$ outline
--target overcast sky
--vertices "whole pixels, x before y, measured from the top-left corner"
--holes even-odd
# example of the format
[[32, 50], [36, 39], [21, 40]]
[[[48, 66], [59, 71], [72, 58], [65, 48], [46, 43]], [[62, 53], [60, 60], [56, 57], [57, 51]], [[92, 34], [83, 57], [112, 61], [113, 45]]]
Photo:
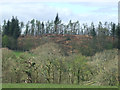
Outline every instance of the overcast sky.
[[94, 22], [96, 23], [100, 21], [105, 22], [105, 21], [112, 22], [110, 21], [117, 23], [118, 21], [118, 0], [25, 0], [1, 0], [0, 3], [0, 20], [2, 23], [4, 19], [11, 19], [12, 16], [17, 16], [20, 21], [22, 21], [26, 22], [29, 20], [33, 19], [33, 18], [41, 21], [54, 20], [56, 13], [58, 13], [60, 18], [61, 19], [63, 23], [67, 23], [70, 19], [73, 21], [77, 21], [77, 20], [81, 23], [87, 23]]

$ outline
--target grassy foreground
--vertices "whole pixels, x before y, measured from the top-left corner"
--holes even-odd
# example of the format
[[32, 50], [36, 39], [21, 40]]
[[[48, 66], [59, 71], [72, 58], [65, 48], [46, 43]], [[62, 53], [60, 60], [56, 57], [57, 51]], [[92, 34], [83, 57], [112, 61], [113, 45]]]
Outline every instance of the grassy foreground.
[[12, 84], [8, 83], [6, 84], [2, 84], [2, 88], [119, 88], [116, 86], [87, 86], [75, 85], [61, 84]]

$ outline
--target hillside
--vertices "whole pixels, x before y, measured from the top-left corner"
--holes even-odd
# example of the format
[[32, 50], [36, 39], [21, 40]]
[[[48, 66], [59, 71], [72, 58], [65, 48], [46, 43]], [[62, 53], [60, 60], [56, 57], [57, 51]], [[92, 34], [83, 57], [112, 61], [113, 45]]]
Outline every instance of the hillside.
[[89, 56], [93, 55], [97, 52], [102, 51], [106, 49], [110, 49], [118, 47], [117, 46], [117, 39], [115, 38], [113, 43], [113, 41], [112, 37], [104, 37], [106, 38], [95, 37], [95, 38], [91, 36], [85, 35], [63, 35], [49, 34], [45, 34], [47, 35], [37, 36], [23, 36], [19, 38], [18, 39], [18, 50], [20, 50], [24, 51], [34, 49], [41, 45], [45, 44], [46, 43], [53, 42], [59, 45], [60, 48], [61, 46], [62, 51], [67, 55], [69, 55], [73, 53], [82, 53], [82, 55]]

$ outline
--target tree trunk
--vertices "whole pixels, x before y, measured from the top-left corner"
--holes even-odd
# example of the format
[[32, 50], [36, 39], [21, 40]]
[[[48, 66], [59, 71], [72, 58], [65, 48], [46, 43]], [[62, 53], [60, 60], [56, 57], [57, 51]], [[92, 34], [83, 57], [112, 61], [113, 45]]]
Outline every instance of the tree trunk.
[[72, 76], [71, 82], [73, 85], [74, 81], [75, 71], [74, 73], [73, 71]]
[[77, 74], [78, 84], [80, 83], [80, 75], [79, 77], [80, 73], [80, 70], [78, 70], [78, 76]]
[[59, 75], [60, 75], [59, 78], [59, 85], [61, 82], [62, 72], [60, 68]]
[[53, 83], [55, 83], [54, 80], [55, 82], [54, 72], [53, 70]]
[[49, 83], [51, 83], [50, 80], [50, 65], [48, 68], [48, 75], [47, 79]]

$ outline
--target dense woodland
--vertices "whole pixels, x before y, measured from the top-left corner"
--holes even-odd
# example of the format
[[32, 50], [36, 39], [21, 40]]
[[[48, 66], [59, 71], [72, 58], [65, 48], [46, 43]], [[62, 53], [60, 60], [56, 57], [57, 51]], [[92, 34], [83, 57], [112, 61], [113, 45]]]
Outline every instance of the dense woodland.
[[3, 83], [48, 83], [71, 84], [92, 85], [112, 85], [110, 86], [118, 85], [118, 49], [120, 45], [119, 46], [120, 30], [120, 25], [112, 22], [103, 22], [105, 23], [100, 22], [96, 26], [92, 21], [91, 25], [85, 24], [81, 24], [80, 21], [72, 22], [72, 20], [69, 21], [68, 24], [63, 24], [62, 21], [57, 14], [54, 20], [52, 21], [43, 22], [38, 20], [33, 19], [29, 21], [25, 24], [24, 22], [19, 22], [19, 19], [16, 17], [12, 17], [12, 19], [7, 21], [5, 20], [4, 19], [4, 23], [1, 28], [2, 36], [3, 56], [3, 69]]

